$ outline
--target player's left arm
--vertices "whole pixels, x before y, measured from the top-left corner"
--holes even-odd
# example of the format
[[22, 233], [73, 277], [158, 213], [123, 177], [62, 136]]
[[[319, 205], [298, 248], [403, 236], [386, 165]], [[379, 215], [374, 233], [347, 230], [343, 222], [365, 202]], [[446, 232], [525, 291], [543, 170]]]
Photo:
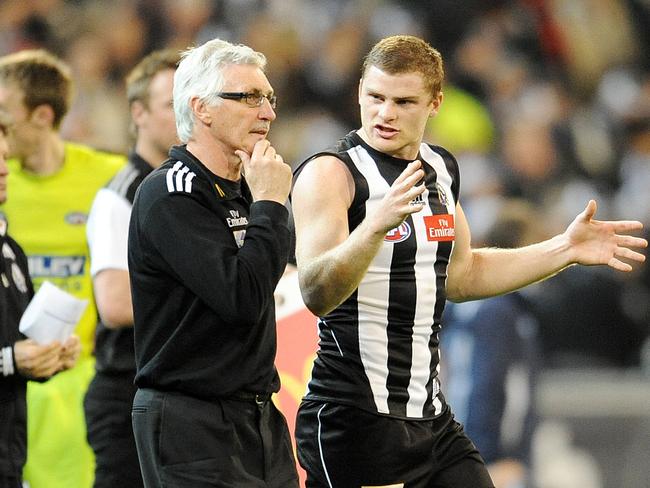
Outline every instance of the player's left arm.
[[607, 265], [619, 271], [627, 272], [632, 270], [632, 265], [625, 261], [643, 262], [646, 256], [634, 250], [647, 247], [647, 240], [628, 234], [643, 229], [642, 223], [635, 221], [601, 221], [594, 219], [597, 207], [592, 199], [563, 233], [541, 242], [528, 246], [515, 249], [500, 249], [490, 248], [472, 249], [470, 231], [462, 207], [458, 204], [455, 218], [456, 240], [448, 269], [447, 290], [448, 298], [453, 301], [463, 301], [482, 298], [507, 293], [552, 276], [571, 264], [594, 265]]

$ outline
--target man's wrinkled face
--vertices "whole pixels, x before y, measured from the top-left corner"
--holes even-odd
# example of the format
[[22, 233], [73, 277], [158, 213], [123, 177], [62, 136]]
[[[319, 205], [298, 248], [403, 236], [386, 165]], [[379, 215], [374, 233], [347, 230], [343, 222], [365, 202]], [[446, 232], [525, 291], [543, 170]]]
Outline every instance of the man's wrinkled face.
[[[272, 121], [276, 119], [276, 114], [268, 99], [264, 99], [261, 105], [256, 107], [251, 107], [243, 100], [237, 100], [223, 99], [220, 105], [208, 108], [212, 115], [212, 123], [210, 130], [213, 136], [223, 148], [226, 154], [233, 154], [235, 150], [242, 150], [251, 155], [255, 143], [266, 138]], [[224, 70], [225, 84], [221, 92], [240, 92], [249, 93], [254, 92], [269, 96], [273, 94], [273, 90], [264, 72], [258, 67], [254, 65], [229, 65]]]

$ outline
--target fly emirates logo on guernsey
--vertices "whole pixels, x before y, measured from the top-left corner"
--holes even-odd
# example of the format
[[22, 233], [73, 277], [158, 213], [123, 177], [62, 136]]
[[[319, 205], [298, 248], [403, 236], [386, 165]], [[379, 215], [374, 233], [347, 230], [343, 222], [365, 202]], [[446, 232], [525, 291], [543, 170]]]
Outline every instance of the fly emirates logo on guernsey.
[[427, 216], [423, 217], [425, 225], [427, 240], [430, 241], [453, 241], [455, 238], [454, 216], [450, 214], [441, 214], [437, 215]]
[[[425, 226], [427, 241], [453, 241], [455, 238], [454, 216], [450, 214], [438, 214], [440, 215], [425, 216], [423, 219]], [[386, 234], [384, 241], [392, 243], [397, 243], [405, 241], [411, 234], [411, 226], [405, 221], [399, 226]]]

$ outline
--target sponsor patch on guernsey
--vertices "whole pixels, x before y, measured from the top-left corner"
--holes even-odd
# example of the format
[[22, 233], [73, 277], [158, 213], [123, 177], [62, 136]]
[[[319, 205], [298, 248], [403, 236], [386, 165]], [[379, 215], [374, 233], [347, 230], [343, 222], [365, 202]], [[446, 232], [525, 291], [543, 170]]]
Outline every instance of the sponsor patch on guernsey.
[[401, 225], [393, 229], [386, 234], [384, 241], [388, 242], [395, 243], [401, 242], [407, 239], [411, 234], [411, 227], [407, 222], [403, 222]]
[[427, 240], [430, 241], [453, 241], [455, 238], [454, 216], [450, 214], [440, 214], [436, 215], [428, 216], [423, 217], [425, 225]]
[[79, 211], [68, 212], [64, 217], [64, 220], [71, 225], [82, 225], [86, 224], [87, 220], [87, 214], [83, 212]]

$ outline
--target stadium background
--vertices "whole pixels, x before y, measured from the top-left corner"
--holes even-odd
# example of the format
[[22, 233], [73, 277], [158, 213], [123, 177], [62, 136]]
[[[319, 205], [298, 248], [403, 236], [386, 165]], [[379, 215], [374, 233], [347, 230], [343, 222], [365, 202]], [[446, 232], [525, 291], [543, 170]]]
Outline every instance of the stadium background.
[[[146, 52], [163, 47], [183, 48], [216, 37], [247, 44], [265, 53], [269, 60], [269, 77], [279, 97], [278, 118], [269, 137], [288, 163], [297, 164], [305, 156], [324, 147], [358, 125], [356, 94], [361, 57], [378, 38], [397, 33], [411, 33], [427, 39], [444, 54], [447, 76], [444, 107], [428, 129], [428, 141], [448, 147], [459, 159], [462, 177], [462, 200], [477, 243], [506, 199], [517, 197], [532, 203], [538, 213], [540, 236], [560, 232], [592, 195], [598, 199], [600, 218], [635, 218], [650, 226], [650, 3], [646, 0], [420, 0], [1, 0], [0, 5], [0, 55], [26, 48], [43, 47], [63, 57], [74, 68], [75, 100], [62, 128], [64, 137], [118, 153], [129, 150], [128, 113], [123, 84], [124, 75]], [[537, 399], [542, 420], [535, 439], [536, 478], [540, 488], [638, 488], [650, 486], [650, 340], [650, 270], [647, 265], [625, 277], [605, 269], [573, 268], [549, 282], [532, 287], [527, 293], [536, 303], [542, 329], [544, 365]], [[278, 291], [280, 348], [278, 362], [284, 386], [278, 400], [290, 421], [303, 389], [315, 345], [315, 321], [301, 306], [293, 277], [289, 276]]]

